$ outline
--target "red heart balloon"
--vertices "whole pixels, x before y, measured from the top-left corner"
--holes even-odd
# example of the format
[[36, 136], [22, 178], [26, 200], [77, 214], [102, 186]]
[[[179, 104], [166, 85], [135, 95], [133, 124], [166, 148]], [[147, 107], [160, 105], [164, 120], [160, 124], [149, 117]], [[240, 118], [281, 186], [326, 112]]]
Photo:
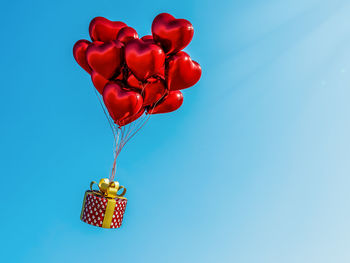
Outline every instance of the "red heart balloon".
[[129, 41], [133, 39], [138, 39], [138, 35], [136, 31], [136, 30], [131, 27], [123, 27], [119, 32], [116, 39], [125, 44]]
[[99, 74], [94, 71], [92, 71], [91, 76], [92, 81], [95, 87], [100, 94], [102, 94], [104, 88], [109, 81]]
[[116, 123], [123, 121], [127, 118], [132, 116], [139, 112], [142, 107], [143, 101], [142, 96], [138, 93], [134, 91], [128, 91], [123, 89], [121, 83], [116, 82], [110, 83], [106, 85], [103, 91], [103, 99], [107, 109], [110, 115]]
[[199, 64], [191, 59], [189, 55], [182, 51], [173, 56], [168, 60], [167, 79], [168, 90], [176, 90], [185, 89], [190, 87], [197, 83], [201, 76], [201, 68]]
[[125, 47], [125, 58], [127, 65], [131, 71], [139, 80], [144, 81], [148, 78], [158, 74], [164, 75], [164, 69], [165, 55], [162, 49], [157, 45], [151, 43], [147, 43], [139, 39], [135, 39], [128, 42]]
[[98, 73], [108, 80], [119, 74], [122, 65], [123, 57], [122, 49], [123, 45], [120, 41], [115, 40], [106, 43], [98, 42], [93, 42], [87, 49], [86, 54], [88, 63], [92, 69], [94, 71]]
[[121, 127], [126, 125], [134, 121], [140, 117], [142, 116], [145, 111], [145, 109], [143, 106], [140, 111], [134, 115], [130, 117], [123, 119], [125, 120], [119, 121], [116, 123]]
[[183, 94], [180, 92], [182, 91], [170, 91], [168, 95], [164, 98], [164, 100], [152, 107], [152, 106], [147, 110], [148, 114], [153, 114], [166, 113], [171, 112], [176, 110], [182, 105], [183, 101]]
[[127, 26], [125, 23], [117, 21], [111, 21], [103, 17], [96, 17], [90, 22], [89, 29], [90, 36], [93, 42], [94, 41], [98, 41], [107, 42], [112, 40], [116, 40], [119, 32], [122, 28]]
[[91, 73], [91, 69], [89, 65], [88, 64], [86, 57], [86, 51], [91, 42], [87, 40], [80, 40], [76, 42], [73, 48], [73, 55], [78, 64], [86, 71], [90, 74]]
[[159, 80], [155, 80], [155, 81], [145, 83], [144, 85], [143, 83], [143, 88], [141, 93], [143, 96], [143, 106], [146, 106], [159, 102], [159, 101], [164, 95], [166, 91], [165, 85], [163, 81]]
[[176, 53], [186, 47], [191, 41], [194, 33], [192, 24], [188, 21], [184, 19], [176, 19], [171, 15], [166, 13], [162, 13], [155, 17], [152, 24], [152, 32], [153, 38], [155, 42], [160, 43], [166, 54]]

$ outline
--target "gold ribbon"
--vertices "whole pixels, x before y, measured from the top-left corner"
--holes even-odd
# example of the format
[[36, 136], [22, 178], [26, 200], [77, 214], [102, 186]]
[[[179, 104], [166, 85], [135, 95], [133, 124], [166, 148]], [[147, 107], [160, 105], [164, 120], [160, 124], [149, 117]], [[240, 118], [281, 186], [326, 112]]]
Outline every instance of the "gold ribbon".
[[[93, 190], [92, 188], [94, 184], [98, 184], [94, 181], [93, 180], [90, 184], [90, 187], [91, 191], [95, 193], [103, 196], [107, 198], [113, 198], [113, 199], [117, 198], [126, 199], [124, 196], [126, 192], [126, 188], [124, 186], [118, 185], [120, 184], [116, 181], [114, 181], [110, 182], [109, 179], [105, 178], [103, 178], [98, 182], [99, 191]], [[118, 192], [120, 190], [123, 189], [123, 190], [119, 195]]]

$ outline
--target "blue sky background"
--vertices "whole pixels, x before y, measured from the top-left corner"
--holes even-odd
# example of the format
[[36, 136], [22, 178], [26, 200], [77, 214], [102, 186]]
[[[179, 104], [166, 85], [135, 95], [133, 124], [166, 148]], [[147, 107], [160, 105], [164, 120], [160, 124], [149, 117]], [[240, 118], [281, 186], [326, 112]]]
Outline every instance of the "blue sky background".
[[[4, 1], [1, 10], [1, 104], [0, 154], [2, 190], [0, 251], [3, 262], [162, 262], [211, 262], [270, 263], [349, 262], [350, 226], [349, 194], [350, 146], [350, 2], [345, 0], [189, 1], [36, 1]], [[174, 114], [154, 116], [147, 125], [124, 149], [119, 159], [117, 175], [120, 182], [127, 187], [128, 205], [122, 228], [117, 230], [100, 229], [81, 222], [79, 218], [83, 196], [91, 181], [108, 176], [113, 159], [112, 134], [95, 96], [89, 76], [75, 63], [72, 54], [72, 46], [78, 39], [87, 38], [89, 21], [96, 16], [104, 16], [112, 20], [120, 20], [137, 29], [140, 35], [149, 34], [152, 20], [161, 11], [192, 21], [195, 29], [193, 41], [185, 50], [202, 65], [203, 75], [197, 86], [184, 91], [185, 99], [182, 108]]]

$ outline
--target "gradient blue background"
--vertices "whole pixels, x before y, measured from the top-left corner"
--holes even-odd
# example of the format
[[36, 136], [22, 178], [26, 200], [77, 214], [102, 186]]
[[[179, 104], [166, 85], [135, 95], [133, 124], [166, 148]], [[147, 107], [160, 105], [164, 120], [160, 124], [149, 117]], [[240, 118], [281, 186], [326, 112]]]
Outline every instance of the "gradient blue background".
[[[350, 226], [349, 195], [350, 139], [350, 2], [345, 0], [187, 1], [49, 1], [8, 1], [1, 4], [1, 104], [0, 156], [1, 164], [1, 232], [0, 249], [2, 262], [201, 262], [279, 263], [298, 262], [349, 262]], [[83, 195], [90, 182], [108, 176], [113, 158], [112, 134], [94, 93], [89, 77], [75, 62], [72, 55], [73, 44], [79, 39], [88, 37], [88, 23], [94, 16], [104, 16], [112, 20], [121, 20], [136, 28], [141, 35], [150, 33], [151, 20], [162, 11], [191, 21], [195, 29], [194, 41], [185, 49], [202, 65], [203, 74], [199, 84], [185, 91], [184, 106], [177, 113], [155, 116], [122, 152], [117, 173], [120, 182], [127, 187], [128, 206], [122, 228], [118, 230], [99, 229], [83, 223], [79, 219]]]

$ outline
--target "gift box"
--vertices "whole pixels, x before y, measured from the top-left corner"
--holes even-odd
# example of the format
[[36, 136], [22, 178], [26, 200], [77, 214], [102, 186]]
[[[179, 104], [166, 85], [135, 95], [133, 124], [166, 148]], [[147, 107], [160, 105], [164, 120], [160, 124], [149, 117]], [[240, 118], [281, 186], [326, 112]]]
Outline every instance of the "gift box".
[[[107, 179], [101, 179], [99, 185], [99, 190], [93, 190], [92, 186], [96, 182], [92, 182], [90, 186], [90, 190], [86, 191], [85, 194], [81, 214], [81, 220], [86, 223], [99, 227], [108, 228], [118, 228], [121, 226], [124, 214], [126, 208], [127, 200], [124, 196], [126, 190], [123, 186], [119, 186], [119, 182], [111, 182]], [[123, 189], [122, 193], [118, 195], [118, 191]]]

